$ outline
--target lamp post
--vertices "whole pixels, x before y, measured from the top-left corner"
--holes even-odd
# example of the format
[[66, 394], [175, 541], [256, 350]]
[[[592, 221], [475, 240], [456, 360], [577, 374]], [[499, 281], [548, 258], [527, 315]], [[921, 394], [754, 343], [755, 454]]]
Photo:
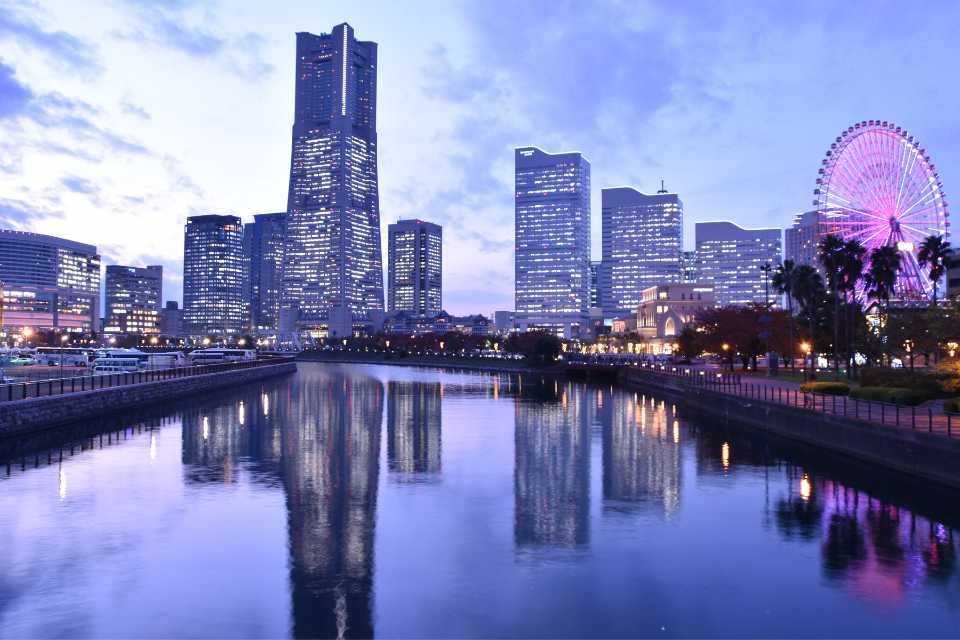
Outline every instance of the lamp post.
[[67, 340], [68, 340], [68, 336], [65, 334], [60, 336], [60, 359], [60, 378], [63, 379], [64, 367], [64, 346]]
[[727, 343], [722, 343], [722, 349], [724, 353], [724, 357], [728, 359], [728, 363], [730, 371], [733, 372], [733, 362], [732, 357], [729, 353], [730, 349], [730, 345]]
[[[801, 350], [804, 354], [805, 362], [810, 356], [812, 348], [810, 342], [805, 341], [800, 344]], [[808, 380], [808, 374], [812, 374], [812, 360], [811, 358], [809, 366], [811, 370], [809, 372], [805, 370], [804, 374], [804, 380]]]

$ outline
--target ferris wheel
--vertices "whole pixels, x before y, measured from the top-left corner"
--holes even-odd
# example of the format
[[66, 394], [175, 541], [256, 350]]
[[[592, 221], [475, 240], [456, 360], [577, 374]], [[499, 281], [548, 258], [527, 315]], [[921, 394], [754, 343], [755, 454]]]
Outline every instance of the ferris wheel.
[[903, 299], [927, 298], [931, 293], [932, 284], [917, 262], [917, 253], [924, 238], [932, 235], [949, 236], [948, 209], [941, 183], [929, 156], [914, 137], [900, 127], [885, 121], [869, 120], [848, 127], [831, 145], [823, 160], [816, 183], [814, 204], [819, 214], [819, 235], [835, 234], [846, 240], [859, 240], [869, 251], [882, 246], [895, 246], [902, 253], [901, 270], [896, 287], [897, 296]]

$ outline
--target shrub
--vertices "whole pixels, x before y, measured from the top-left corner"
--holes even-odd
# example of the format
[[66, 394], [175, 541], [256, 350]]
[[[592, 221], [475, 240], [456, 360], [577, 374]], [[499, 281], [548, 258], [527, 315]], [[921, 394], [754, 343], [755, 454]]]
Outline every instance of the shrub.
[[800, 388], [803, 393], [817, 393], [827, 395], [835, 395], [842, 396], [850, 394], [849, 384], [842, 382], [835, 382], [825, 381], [819, 382], [815, 381], [802, 384]]
[[960, 398], [953, 398], [945, 401], [943, 405], [944, 411], [948, 413], [960, 413]]
[[930, 393], [914, 389], [893, 387], [861, 387], [850, 390], [850, 396], [859, 399], [877, 401], [910, 406], [915, 406], [927, 401], [933, 397]]
[[860, 384], [865, 387], [882, 387], [903, 388], [926, 391], [934, 394], [938, 393], [943, 389], [942, 384], [952, 376], [948, 373], [940, 371], [936, 372], [916, 372], [904, 368], [898, 369], [879, 367], [868, 367], [861, 370], [860, 375]]

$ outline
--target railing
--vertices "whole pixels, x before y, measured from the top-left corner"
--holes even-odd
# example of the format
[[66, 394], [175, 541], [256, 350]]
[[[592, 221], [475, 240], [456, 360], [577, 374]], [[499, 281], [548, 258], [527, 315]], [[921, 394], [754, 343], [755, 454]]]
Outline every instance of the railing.
[[773, 384], [760, 384], [743, 381], [740, 375], [712, 370], [699, 370], [681, 366], [639, 363], [628, 368], [682, 379], [686, 385], [700, 387], [745, 398], [754, 401], [787, 406], [886, 426], [940, 434], [953, 438], [955, 431], [952, 424], [954, 416], [949, 413], [937, 411], [930, 407], [905, 406], [886, 402], [864, 400], [843, 396], [802, 392], [799, 388], [790, 388]]
[[117, 387], [134, 384], [184, 378], [215, 373], [219, 373], [276, 364], [284, 362], [293, 362], [292, 358], [268, 357], [254, 360], [201, 365], [193, 365], [163, 369], [118, 373], [96, 374], [64, 378], [19, 382], [0, 384], [0, 402], [7, 402], [32, 398], [44, 397]]

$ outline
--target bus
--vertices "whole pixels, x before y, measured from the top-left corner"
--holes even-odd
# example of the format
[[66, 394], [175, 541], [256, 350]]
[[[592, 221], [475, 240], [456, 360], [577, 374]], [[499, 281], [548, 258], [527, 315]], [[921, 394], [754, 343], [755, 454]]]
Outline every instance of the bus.
[[191, 364], [211, 364], [229, 362], [256, 360], [256, 351], [251, 349], [212, 348], [194, 350], [188, 356]]
[[89, 349], [70, 347], [38, 347], [36, 351], [35, 357], [37, 364], [45, 364], [49, 366], [56, 366], [60, 365], [67, 366], [86, 367], [91, 361], [93, 357], [93, 351]]
[[124, 372], [122, 373], [137, 372], [143, 369], [139, 360], [135, 358], [123, 357], [98, 357], [93, 362], [93, 368], [92, 370], [94, 374], [111, 373]]

